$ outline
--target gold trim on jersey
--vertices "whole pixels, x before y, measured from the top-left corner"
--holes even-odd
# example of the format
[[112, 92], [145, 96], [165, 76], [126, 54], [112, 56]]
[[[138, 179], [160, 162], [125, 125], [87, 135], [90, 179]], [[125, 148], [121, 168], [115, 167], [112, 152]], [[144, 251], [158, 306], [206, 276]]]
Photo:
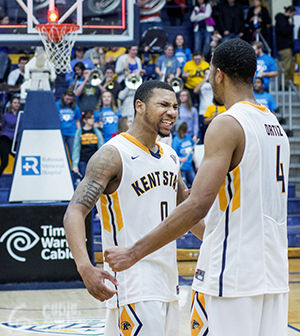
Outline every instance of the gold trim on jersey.
[[246, 101], [241, 101], [238, 103], [246, 104], [250, 105], [260, 110], [265, 113], [270, 113], [270, 110], [266, 107], [261, 104], [254, 104], [250, 102]]
[[224, 180], [219, 190], [218, 196], [219, 198], [219, 204], [220, 210], [224, 212], [226, 210], [227, 206], [227, 199], [225, 189], [225, 182]]
[[[234, 190], [233, 189], [232, 208], [232, 212], [233, 212], [239, 208], [240, 208], [240, 170], [239, 166], [236, 166], [230, 173], [232, 176], [233, 180], [233, 184]], [[227, 196], [225, 188], [226, 184], [225, 183], [226, 179], [222, 184], [219, 190], [218, 194], [219, 202], [219, 206], [221, 211], [225, 212], [226, 209], [228, 204]]]
[[[152, 155], [149, 149], [140, 142], [138, 140], [128, 133], [123, 132], [123, 133], [119, 134], [121, 135], [126, 138], [126, 139], [134, 144], [143, 150], [147, 153], [152, 156]], [[164, 155], [163, 154], [163, 150], [161, 146], [160, 146], [158, 142], [156, 142], [156, 144], [158, 147], [160, 156]]]
[[233, 179], [234, 191], [232, 205], [232, 212], [233, 212], [239, 208], [240, 208], [240, 170], [238, 165], [237, 167], [233, 169], [232, 173], [233, 175]]
[[102, 194], [100, 198], [101, 209], [102, 217], [103, 227], [106, 231], [111, 232], [111, 221], [109, 209], [109, 204], [108, 197], [112, 198], [112, 205], [111, 209], [113, 210], [113, 214], [115, 217], [115, 222], [119, 232], [123, 227], [124, 225], [120, 206], [119, 199], [117, 191], [109, 195], [106, 195]]
[[100, 202], [101, 208], [102, 219], [103, 227], [106, 231], [111, 232], [110, 220], [108, 211], [107, 206], [108, 202], [106, 197], [107, 196], [102, 194], [100, 198]]

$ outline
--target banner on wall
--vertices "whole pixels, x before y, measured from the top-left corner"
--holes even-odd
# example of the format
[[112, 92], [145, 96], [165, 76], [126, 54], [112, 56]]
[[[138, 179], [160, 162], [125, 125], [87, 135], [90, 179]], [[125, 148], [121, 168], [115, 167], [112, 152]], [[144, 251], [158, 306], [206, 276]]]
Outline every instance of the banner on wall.
[[24, 111], [20, 141], [17, 152], [14, 169], [12, 185], [9, 198], [9, 202], [38, 202], [67, 201], [71, 199], [74, 191], [69, 164], [60, 128], [61, 127], [53, 93], [50, 91], [29, 91], [26, 100]]

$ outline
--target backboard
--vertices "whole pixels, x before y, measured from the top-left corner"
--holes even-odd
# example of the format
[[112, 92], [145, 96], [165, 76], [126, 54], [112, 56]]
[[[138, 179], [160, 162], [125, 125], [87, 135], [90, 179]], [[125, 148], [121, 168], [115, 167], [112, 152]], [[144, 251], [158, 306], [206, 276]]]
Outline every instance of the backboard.
[[[133, 0], [53, 0], [58, 11], [59, 17], [58, 23], [76, 23], [80, 28], [79, 33], [76, 39], [76, 45], [89, 46], [126, 46], [138, 42], [139, 30], [139, 9]], [[48, 18], [49, 0], [0, 0], [0, 16], [7, 15], [9, 18], [9, 23], [5, 22], [0, 23], [0, 46], [37, 45], [42, 45], [37, 31], [35, 25], [41, 23], [47, 23]]]

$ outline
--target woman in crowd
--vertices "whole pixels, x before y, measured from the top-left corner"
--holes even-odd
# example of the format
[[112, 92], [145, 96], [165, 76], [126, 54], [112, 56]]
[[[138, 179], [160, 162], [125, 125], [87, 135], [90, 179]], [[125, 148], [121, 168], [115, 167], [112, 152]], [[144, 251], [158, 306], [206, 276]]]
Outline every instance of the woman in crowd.
[[0, 157], [1, 161], [0, 168], [0, 177], [4, 171], [8, 164], [9, 154], [12, 154], [11, 151], [13, 139], [19, 111], [20, 109], [20, 99], [17, 97], [13, 97], [10, 102], [10, 105], [7, 112], [3, 114], [2, 123], [2, 133], [0, 137]]
[[191, 97], [189, 92], [187, 89], [183, 89], [179, 94], [179, 103], [178, 116], [179, 122], [186, 122], [187, 126], [187, 132], [193, 139], [195, 143], [197, 139], [199, 131], [198, 114], [197, 108], [193, 107], [193, 106]]
[[85, 67], [83, 63], [81, 62], [79, 62], [75, 64], [74, 69], [74, 75], [69, 82], [69, 88], [73, 90], [76, 90], [79, 85], [84, 81], [83, 72], [84, 74]]
[[191, 60], [192, 59], [191, 50], [185, 46], [185, 43], [184, 38], [182, 34], [177, 34], [173, 41], [174, 52], [174, 56], [176, 57], [180, 64], [181, 70], [182, 72], [183, 67], [187, 61]]
[[266, 41], [269, 42], [268, 35], [268, 28], [271, 24], [271, 18], [267, 8], [262, 5], [261, 0], [253, 0], [253, 6], [249, 8], [247, 16], [246, 23], [248, 26], [249, 31], [249, 35], [247, 39], [251, 42], [257, 40], [257, 33], [260, 32]]
[[112, 94], [111, 92], [105, 91], [102, 95], [100, 102], [99, 110], [95, 112], [95, 120], [100, 129], [102, 129], [104, 137], [104, 142], [106, 142], [111, 138], [114, 133], [118, 131], [118, 120], [122, 116], [120, 112], [117, 108]]
[[103, 142], [103, 137], [101, 133], [98, 129], [94, 127], [94, 113], [91, 111], [85, 111], [82, 115], [81, 119], [83, 126], [77, 130], [74, 139], [74, 143], [72, 157], [72, 164], [74, 173], [79, 174], [82, 178], [85, 174], [85, 172], [88, 161], [93, 154], [102, 146]]
[[180, 164], [180, 170], [182, 178], [188, 188], [191, 188], [195, 176], [195, 172], [194, 165], [197, 170], [197, 168], [193, 150], [195, 143], [192, 138], [187, 132], [188, 127], [186, 122], [180, 121], [177, 125], [176, 129], [177, 133], [173, 139], [172, 143], [172, 147], [176, 152], [179, 158]]
[[76, 130], [80, 128], [80, 123], [81, 115], [80, 110], [77, 104], [76, 105], [75, 95], [72, 89], [68, 88], [64, 93], [61, 99], [55, 103], [58, 111], [61, 124], [61, 130], [63, 138], [64, 143], [69, 153], [70, 157], [72, 157], [72, 153], [74, 141], [74, 137], [76, 132]]
[[215, 23], [212, 17], [212, 8], [208, 0], [197, 0], [197, 3], [193, 10], [191, 14], [190, 19], [193, 24], [194, 40], [194, 51], [200, 51], [204, 55], [208, 54], [209, 43], [210, 45], [211, 34], [214, 29]]
[[124, 88], [124, 83], [125, 79], [130, 73], [134, 73], [141, 76], [144, 74], [145, 70], [142, 69], [141, 59], [137, 56], [138, 54], [138, 47], [139, 46], [136, 45], [129, 47], [128, 52], [126, 54], [119, 56], [116, 63], [115, 72], [118, 76], [118, 82], [122, 84]]

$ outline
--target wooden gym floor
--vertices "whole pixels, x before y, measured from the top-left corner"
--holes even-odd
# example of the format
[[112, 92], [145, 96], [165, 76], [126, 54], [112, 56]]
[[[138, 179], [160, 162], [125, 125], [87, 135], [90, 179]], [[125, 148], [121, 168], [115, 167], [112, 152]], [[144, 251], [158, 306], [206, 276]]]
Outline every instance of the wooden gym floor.
[[[55, 290], [36, 290], [14, 291], [0, 291], [0, 336], [24, 336], [53, 335], [103, 335], [105, 312], [105, 308], [104, 304], [96, 300], [89, 295], [85, 289], [59, 289]], [[290, 288], [289, 319], [288, 336], [300, 336], [300, 258], [290, 258]], [[189, 312], [191, 290], [189, 286], [182, 286], [180, 295], [181, 323], [181, 331], [180, 336], [188, 336]]]

